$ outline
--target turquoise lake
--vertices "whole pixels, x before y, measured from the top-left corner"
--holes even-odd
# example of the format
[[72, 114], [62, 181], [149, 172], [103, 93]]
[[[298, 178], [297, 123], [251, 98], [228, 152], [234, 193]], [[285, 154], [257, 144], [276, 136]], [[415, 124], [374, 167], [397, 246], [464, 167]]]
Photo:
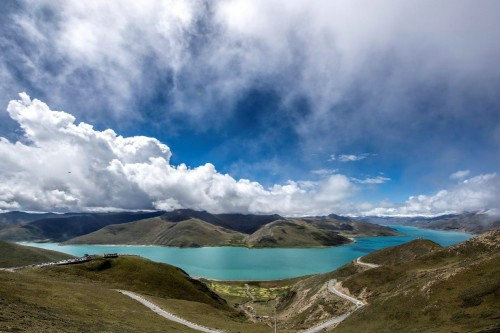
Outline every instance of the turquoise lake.
[[466, 233], [430, 230], [404, 226], [393, 226], [402, 236], [357, 238], [356, 242], [339, 247], [323, 248], [250, 249], [237, 247], [171, 248], [173, 247], [147, 246], [84, 245], [59, 245], [55, 243], [21, 243], [26, 245], [63, 252], [77, 256], [88, 254], [117, 253], [139, 255], [154, 261], [166, 263], [180, 267], [193, 276], [225, 280], [270, 280], [294, 277], [331, 271], [358, 257], [365, 255], [375, 250], [404, 243], [417, 238], [424, 238], [429, 239], [443, 246], [449, 246], [468, 239], [473, 236]]

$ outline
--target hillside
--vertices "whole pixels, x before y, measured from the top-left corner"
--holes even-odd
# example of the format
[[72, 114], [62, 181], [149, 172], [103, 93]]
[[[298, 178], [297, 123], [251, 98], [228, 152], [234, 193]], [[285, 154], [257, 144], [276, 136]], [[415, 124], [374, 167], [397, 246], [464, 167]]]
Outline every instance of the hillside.
[[12, 226], [0, 229], [0, 239], [15, 241], [44, 241], [59, 242], [95, 231], [111, 224], [125, 223], [161, 215], [164, 212], [125, 212], [121, 213], [83, 213], [65, 214], [61, 216], [41, 219], [36, 220], [25, 224]]
[[450, 214], [433, 217], [381, 217], [371, 216], [359, 218], [365, 221], [386, 225], [406, 225], [437, 230], [456, 231], [460, 231], [478, 234], [500, 228], [500, 216], [494, 216], [479, 212], [465, 212], [460, 214]]
[[194, 218], [228, 229], [249, 234], [254, 232], [263, 226], [273, 221], [283, 219], [280, 215], [266, 215], [244, 214], [212, 214], [205, 211], [197, 211], [189, 209], [178, 209], [164, 214], [160, 217], [164, 220], [174, 222], [178, 222], [188, 220]]
[[107, 226], [95, 232], [72, 239], [65, 243], [72, 244], [140, 244], [182, 247], [216, 246], [227, 245], [239, 245], [243, 244], [244, 235], [238, 232], [225, 229], [194, 218], [178, 222], [172, 222], [166, 221], [161, 218], [154, 218], [123, 224]]
[[269, 328], [261, 324], [249, 323], [243, 315], [231, 307], [221, 298], [200, 281], [192, 279], [182, 270], [173, 266], [157, 263], [136, 256], [124, 256], [116, 258], [102, 258], [81, 264], [24, 270], [14, 273], [0, 271], [0, 331], [16, 331], [35, 332], [46, 331], [69, 332], [81, 331], [132, 332], [192, 332], [192, 330], [163, 318], [144, 306], [114, 290], [116, 288], [132, 291], [158, 304], [164, 309], [189, 320], [215, 328], [235, 332], [266, 332]]
[[20, 245], [3, 241], [0, 241], [0, 268], [21, 266], [61, 260], [72, 258], [72, 256], [63, 253], [37, 248]]
[[248, 236], [246, 241], [249, 246], [256, 247], [313, 247], [336, 246], [352, 242], [347, 238], [334, 231], [326, 229], [322, 229], [310, 224], [299, 221], [278, 220], [270, 223], [262, 227], [252, 234]]
[[364, 262], [382, 265], [391, 265], [406, 262], [429, 254], [438, 250], [444, 249], [440, 245], [432, 241], [424, 239], [417, 239], [410, 242], [376, 251], [362, 257], [362, 261]]
[[[352, 241], [347, 237], [366, 236], [381, 236], [396, 235], [394, 229], [365, 222], [354, 221], [344, 222], [331, 219], [302, 219], [282, 218], [264, 224], [255, 232], [248, 234], [222, 227], [215, 223], [219, 223], [218, 217], [208, 213], [189, 210], [177, 210], [158, 217], [115, 225], [110, 225], [91, 233], [68, 240], [65, 244], [118, 244], [141, 245], [154, 245], [184, 247], [215, 246], [277, 247], [321, 247], [342, 245]], [[262, 222], [272, 219], [278, 216], [265, 216], [261, 217], [246, 215], [241, 223], [249, 220]]]
[[[355, 297], [364, 299], [368, 305], [356, 312], [337, 327], [334, 332], [371, 331], [381, 332], [398, 331], [417, 331], [494, 332], [500, 329], [498, 314], [500, 310], [499, 294], [500, 286], [500, 230], [492, 231], [445, 249], [438, 249], [412, 260], [403, 261], [399, 259], [397, 264], [390, 264], [356, 273], [342, 279], [342, 285]], [[393, 252], [402, 253], [401, 248], [397, 249], [392, 248], [384, 252], [389, 257], [398, 257]], [[380, 258], [382, 264], [382, 255], [379, 251], [371, 256]], [[368, 255], [362, 259], [367, 262]], [[405, 246], [415, 246], [409, 243]]]

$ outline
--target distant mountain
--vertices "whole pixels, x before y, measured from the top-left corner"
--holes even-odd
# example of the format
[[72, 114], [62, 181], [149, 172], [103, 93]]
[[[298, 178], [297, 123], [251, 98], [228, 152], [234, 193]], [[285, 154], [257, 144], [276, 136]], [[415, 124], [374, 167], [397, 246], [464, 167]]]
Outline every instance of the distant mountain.
[[141, 245], [157, 245], [177, 247], [190, 247], [244, 245], [244, 234], [217, 226], [196, 218], [186, 217], [186, 220], [181, 220], [177, 222], [167, 221], [160, 217], [156, 217], [128, 223], [111, 225], [88, 234], [74, 238], [66, 242], [66, 244], [118, 244]]
[[205, 211], [199, 211], [188, 209], [178, 209], [164, 214], [161, 218], [166, 221], [177, 222], [187, 220], [191, 218], [196, 218], [209, 223], [243, 233], [253, 233], [261, 227], [266, 224], [273, 221], [283, 219], [281, 216], [276, 214], [272, 215], [239, 214], [236, 213], [232, 214], [212, 214]]
[[16, 225], [0, 229], [0, 239], [15, 241], [46, 241], [59, 242], [95, 231], [111, 224], [117, 224], [129, 222], [162, 215], [165, 212], [122, 212], [118, 213], [71, 213], [48, 218], [38, 219], [34, 221], [19, 225]]
[[30, 213], [18, 211], [12, 211], [10, 212], [0, 213], [0, 228], [11, 225], [15, 225], [30, 222], [37, 220], [48, 218], [54, 218], [61, 217], [65, 216], [61, 214], [47, 213]]
[[487, 214], [478, 212], [467, 212], [460, 214], [450, 214], [433, 217], [375, 217], [377, 216], [360, 217], [359, 219], [366, 221], [383, 225], [405, 225], [438, 230], [457, 231], [463, 231], [478, 234], [495, 229], [500, 228], [500, 216], [491, 216]]
[[[176, 210], [154, 218], [117, 225], [110, 225], [94, 232], [71, 239], [65, 243], [72, 244], [137, 244], [188, 247], [207, 246], [236, 246], [259, 247], [318, 247], [342, 245], [351, 242], [350, 237], [396, 235], [395, 231], [390, 228], [360, 221], [344, 222], [326, 218], [284, 218], [278, 215], [211, 214], [203, 211], [185, 210]], [[254, 230], [253, 232], [241, 232]]]

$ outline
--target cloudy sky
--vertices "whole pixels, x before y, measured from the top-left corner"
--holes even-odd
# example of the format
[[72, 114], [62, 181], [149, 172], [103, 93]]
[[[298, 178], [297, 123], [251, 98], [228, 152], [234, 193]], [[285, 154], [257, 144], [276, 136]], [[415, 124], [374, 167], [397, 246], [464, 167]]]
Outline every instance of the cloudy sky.
[[432, 215], [467, 210], [499, 210], [500, 120], [500, 71], [500, 1], [296, 1], [292, 0], [240, 1], [4, 1], [0, 4], [0, 210], [61, 211], [195, 208], [216, 212], [280, 213], [285, 215], [324, 214]]

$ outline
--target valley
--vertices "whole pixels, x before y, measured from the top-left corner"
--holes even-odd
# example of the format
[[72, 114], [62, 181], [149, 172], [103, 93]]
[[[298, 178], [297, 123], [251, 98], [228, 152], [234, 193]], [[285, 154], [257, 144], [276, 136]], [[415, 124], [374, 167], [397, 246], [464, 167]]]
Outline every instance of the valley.
[[[147, 260], [137, 256], [120, 255], [116, 258], [96, 258], [89, 262], [70, 265], [23, 269], [16, 272], [0, 271], [0, 330], [7, 330], [51, 327], [63, 332], [85, 329], [133, 332], [154, 332], [163, 330], [188, 332], [194, 328], [181, 323], [186, 321], [213, 331], [238, 332], [268, 332], [273, 328], [275, 315], [279, 332], [318, 332], [319, 328], [347, 333], [355, 329], [375, 331], [432, 331], [438, 327], [461, 331], [479, 330], [492, 331], [499, 328], [498, 276], [500, 255], [499, 231], [493, 231], [445, 248], [429, 240], [418, 239], [393, 247], [389, 247], [356, 259], [331, 272], [281, 280], [265, 281], [220, 281], [205, 279], [194, 279], [179, 268]], [[25, 264], [35, 261], [23, 246], [15, 245], [9, 249], [7, 258], [10, 262], [23, 258]], [[164, 312], [182, 320], [171, 321], [157, 314]], [[41, 255], [54, 256], [53, 252], [37, 249]], [[140, 297], [144, 302], [139, 302], [129, 295]], [[405, 320], [408, 315], [412, 321]]]

